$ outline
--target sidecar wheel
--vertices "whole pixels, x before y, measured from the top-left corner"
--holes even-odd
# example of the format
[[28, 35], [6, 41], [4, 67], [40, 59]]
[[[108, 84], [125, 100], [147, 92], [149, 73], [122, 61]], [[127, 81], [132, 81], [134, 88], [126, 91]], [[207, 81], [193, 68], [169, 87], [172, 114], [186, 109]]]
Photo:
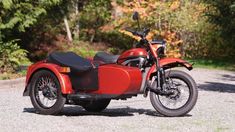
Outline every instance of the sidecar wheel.
[[30, 97], [32, 104], [38, 113], [48, 115], [55, 115], [59, 113], [62, 109], [63, 108], [66, 101], [66, 98], [62, 95], [61, 90], [60, 84], [56, 76], [51, 72], [47, 70], [40, 70], [33, 75], [30, 85]]
[[155, 109], [157, 111], [161, 114], [163, 115], [172, 117], [177, 116], [182, 116], [188, 113], [193, 108], [196, 103], [198, 95], [198, 92], [197, 87], [195, 82], [191, 76], [184, 72], [175, 70], [170, 70], [172, 71], [166, 72], [166, 78], [168, 78], [170, 89], [174, 91], [174, 95], [158, 95], [153, 92], [150, 92], [150, 99], [151, 103]]
[[87, 111], [92, 112], [100, 112], [104, 110], [109, 104], [111, 100], [109, 99], [104, 99], [100, 100], [97, 100], [89, 102], [87, 102], [84, 106], [83, 104], [83, 108]]

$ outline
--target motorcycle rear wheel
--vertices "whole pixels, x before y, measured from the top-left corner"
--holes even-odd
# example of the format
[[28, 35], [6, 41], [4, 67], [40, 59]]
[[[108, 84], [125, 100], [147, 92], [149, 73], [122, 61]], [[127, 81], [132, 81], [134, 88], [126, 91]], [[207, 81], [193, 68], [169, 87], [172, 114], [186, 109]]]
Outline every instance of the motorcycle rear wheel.
[[[155, 109], [156, 111], [165, 116], [174, 117], [179, 116], [183, 116], [192, 110], [196, 103], [198, 95], [198, 92], [196, 84], [192, 77], [186, 73], [182, 71], [175, 70], [171, 70], [166, 72], [166, 78], [168, 78], [172, 80], [172, 85], [174, 85], [174, 89], [173, 87], [172, 90], [175, 90], [177, 94], [173, 97], [174, 96], [168, 96], [158, 95], [153, 92], [150, 92], [150, 100], [152, 105]], [[182, 102], [183, 99], [181, 99], [185, 91], [189, 93], [187, 98], [182, 105], [180, 104], [178, 105], [179, 102]], [[188, 89], [183, 92], [182, 89], [186, 89], [182, 87], [182, 85], [176, 83], [174, 80], [179, 80], [179, 82], [187, 84], [184, 86], [188, 88]], [[164, 102], [161, 100], [165, 100], [163, 99], [164, 97], [166, 101], [167, 100], [170, 102]], [[180, 107], [173, 108], [176, 104]], [[172, 102], [172, 106], [167, 106], [167, 104], [171, 104]], [[180, 88], [177, 86], [181, 86]]]

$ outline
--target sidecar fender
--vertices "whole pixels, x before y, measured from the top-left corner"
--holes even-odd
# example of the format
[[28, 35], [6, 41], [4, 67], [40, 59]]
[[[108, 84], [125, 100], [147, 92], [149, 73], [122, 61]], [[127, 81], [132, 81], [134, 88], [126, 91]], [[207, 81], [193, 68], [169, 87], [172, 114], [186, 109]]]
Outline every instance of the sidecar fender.
[[[184, 60], [177, 58], [162, 58], [164, 59], [160, 59], [160, 67], [162, 67], [164, 69], [168, 69], [170, 68], [182, 66], [188, 69], [188, 70], [192, 70], [193, 69], [192, 64], [191, 64], [188, 62]], [[153, 65], [150, 69], [147, 75], [147, 79], [150, 79], [151, 74], [155, 72], [156, 72], [156, 65]]]
[[72, 86], [68, 75], [64, 74], [59, 71], [61, 67], [55, 64], [49, 63], [45, 63], [45, 61], [41, 61], [39, 62], [38, 62], [30, 66], [29, 67], [27, 71], [26, 80], [25, 90], [24, 91], [23, 96], [29, 96], [30, 86], [29, 88], [31, 81], [31, 80], [34, 74], [35, 73], [40, 70], [44, 69], [45, 70], [49, 70], [49, 71], [53, 72], [58, 79], [60, 83], [62, 93], [65, 94], [69, 94], [74, 93], [73, 88], [72, 90]]

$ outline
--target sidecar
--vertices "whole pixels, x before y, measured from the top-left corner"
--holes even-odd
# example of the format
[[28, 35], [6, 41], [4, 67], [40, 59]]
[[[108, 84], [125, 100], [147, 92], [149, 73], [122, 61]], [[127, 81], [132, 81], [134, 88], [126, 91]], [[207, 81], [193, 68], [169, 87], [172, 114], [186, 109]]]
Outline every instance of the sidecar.
[[[86, 59], [79, 56], [72, 52], [62, 53], [56, 52], [49, 55], [47, 59], [36, 63], [32, 65], [28, 68], [26, 79], [26, 86], [23, 95], [26, 96], [30, 96], [33, 104], [35, 108], [43, 114], [55, 114], [55, 112], [44, 112], [39, 110], [42, 108], [50, 108], [54, 105], [48, 106], [42, 103], [40, 95], [44, 98], [48, 98], [48, 102], [52, 102], [54, 98], [57, 99], [63, 96], [63, 101], [68, 103], [72, 101], [76, 103], [82, 102], [82, 106], [86, 102], [90, 102], [100, 100], [121, 99], [125, 99], [130, 97], [135, 96], [139, 93], [141, 85], [142, 77], [141, 72], [138, 68], [119, 65], [112, 63], [106, 63], [98, 61], [94, 61], [91, 59]], [[57, 105], [58, 101], [53, 104]]]

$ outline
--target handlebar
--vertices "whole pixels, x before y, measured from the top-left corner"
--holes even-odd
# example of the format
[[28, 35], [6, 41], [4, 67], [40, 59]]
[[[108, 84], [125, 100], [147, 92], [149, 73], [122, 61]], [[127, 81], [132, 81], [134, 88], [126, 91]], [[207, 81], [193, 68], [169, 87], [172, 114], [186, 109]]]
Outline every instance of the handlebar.
[[150, 29], [143, 29], [143, 31], [135, 31], [131, 29], [124, 29], [127, 31], [132, 33], [133, 35], [138, 36], [142, 38], [146, 37], [150, 31]]
[[[147, 43], [148, 43], [148, 41], [145, 37], [147, 36], [150, 31], [150, 29], [144, 28], [143, 31], [135, 31], [131, 29], [123, 29], [125, 30], [133, 34], [133, 35], [141, 37], [141, 39], [138, 43], [137, 45], [143, 45]], [[166, 44], [167, 43], [163, 40], [153, 40], [149, 43], [153, 44], [157, 44], [165, 46]]]

